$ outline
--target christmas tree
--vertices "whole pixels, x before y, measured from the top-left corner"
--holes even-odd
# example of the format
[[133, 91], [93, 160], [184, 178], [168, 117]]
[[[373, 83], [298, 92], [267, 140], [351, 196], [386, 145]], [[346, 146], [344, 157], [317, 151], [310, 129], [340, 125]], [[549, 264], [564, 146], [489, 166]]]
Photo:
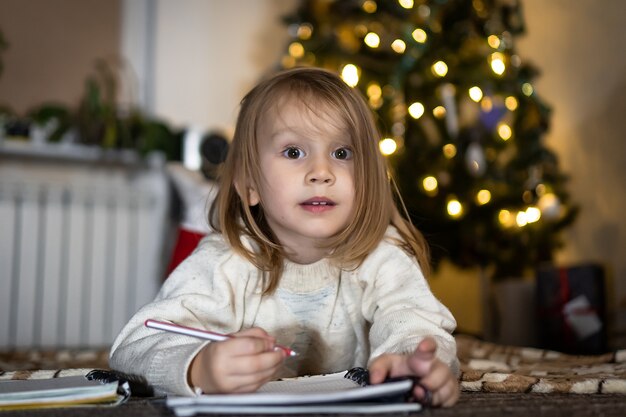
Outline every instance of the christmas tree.
[[361, 91], [377, 116], [382, 136], [379, 148], [387, 157], [412, 221], [425, 235], [431, 245], [435, 264], [445, 257], [460, 266], [492, 267], [495, 278], [518, 277], [541, 262], [550, 260], [562, 242], [560, 231], [574, 220], [577, 210], [570, 202], [565, 186], [567, 178], [560, 170], [556, 155], [545, 146], [544, 137], [549, 125], [550, 110], [534, 89], [533, 81], [538, 71], [515, 52], [515, 37], [524, 32], [522, 9], [519, 0], [304, 0], [293, 14], [284, 18], [291, 36], [281, 67], [318, 66], [338, 72], [347, 83]]

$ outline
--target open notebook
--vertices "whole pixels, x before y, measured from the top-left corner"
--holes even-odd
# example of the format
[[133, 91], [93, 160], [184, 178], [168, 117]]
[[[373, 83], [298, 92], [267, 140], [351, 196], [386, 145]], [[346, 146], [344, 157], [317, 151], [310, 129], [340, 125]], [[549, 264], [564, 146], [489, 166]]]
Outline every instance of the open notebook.
[[98, 372], [93, 371], [85, 376], [80, 375], [46, 379], [14, 380], [0, 381], [0, 411], [13, 410], [45, 408], [88, 406], [113, 406], [124, 402], [130, 395], [128, 384], [117, 380], [100, 379]]
[[242, 394], [206, 394], [193, 397], [168, 397], [167, 404], [179, 417], [191, 416], [197, 413], [234, 414], [331, 413], [378, 413], [414, 412], [421, 410], [421, 404], [413, 402], [407, 402], [407, 398], [413, 386], [413, 381], [409, 379], [396, 380], [377, 385], [362, 385], [350, 378], [351, 374], [346, 379], [346, 372], [293, 378], [269, 382], [254, 393]]

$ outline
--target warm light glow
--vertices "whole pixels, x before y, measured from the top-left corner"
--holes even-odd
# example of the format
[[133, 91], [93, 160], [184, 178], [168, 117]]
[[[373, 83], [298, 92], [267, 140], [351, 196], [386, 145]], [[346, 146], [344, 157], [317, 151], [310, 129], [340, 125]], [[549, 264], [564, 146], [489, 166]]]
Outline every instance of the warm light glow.
[[427, 35], [425, 31], [421, 28], [417, 28], [412, 32], [412, 36], [416, 42], [421, 43], [425, 43], [427, 39]]
[[295, 58], [302, 58], [304, 55], [304, 48], [302, 44], [298, 42], [294, 42], [289, 45], [289, 46], [288, 50], [290, 55]]
[[373, 32], [370, 32], [364, 37], [364, 41], [366, 45], [372, 48], [376, 48], [379, 46], [380, 42], [380, 38], [377, 34]]
[[509, 111], [514, 111], [516, 110], [518, 106], [518, 102], [516, 98], [514, 96], [510, 96], [505, 99], [505, 105]]
[[295, 58], [289, 55], [284, 55], [281, 60], [281, 64], [283, 68], [292, 68], [296, 65], [296, 61]]
[[500, 211], [498, 215], [498, 219], [501, 224], [506, 227], [511, 227], [514, 223], [514, 219], [512, 215], [509, 210], [504, 209], [500, 210]]
[[528, 221], [527, 216], [525, 211], [519, 211], [516, 216], [515, 220], [518, 227], [522, 227], [527, 225], [528, 223]]
[[500, 123], [497, 128], [498, 134], [502, 140], [506, 141], [512, 137], [512, 130], [510, 126], [505, 123]]
[[351, 87], [355, 87], [359, 81], [359, 68], [352, 64], [346, 64], [343, 68], [341, 75], [342, 79]]
[[491, 60], [490, 64], [493, 72], [497, 74], [498, 75], [502, 75], [504, 72], [506, 68], [504, 61], [504, 56], [502, 53], [496, 52], [492, 54], [491, 55]]
[[379, 143], [379, 148], [382, 154], [387, 156], [393, 154], [397, 149], [397, 144], [395, 140], [391, 138], [383, 138]]
[[371, 98], [380, 98], [382, 94], [382, 90], [380, 86], [377, 82], [372, 82], [368, 84], [367, 91], [367, 95]]
[[437, 179], [433, 176], [428, 176], [423, 179], [422, 184], [424, 190], [430, 193], [431, 193], [437, 190], [438, 184]]
[[365, 12], [370, 13], [375, 13], [377, 9], [377, 5], [375, 1], [371, 0], [366, 0], [365, 2], [364, 0], [362, 7]]
[[391, 45], [391, 48], [397, 53], [402, 53], [405, 51], [406, 47], [406, 46], [405, 42], [400, 39], [395, 39]]
[[484, 205], [488, 203], [491, 199], [491, 195], [490, 191], [485, 189], [481, 189], [477, 194], [476, 196], [476, 200], [480, 205]]
[[398, 2], [402, 7], [406, 9], [410, 9], [413, 8], [414, 4], [414, 1], [412, 0], [398, 0]]
[[537, 196], [541, 197], [546, 194], [547, 188], [545, 185], [545, 184], [540, 183], [535, 187], [535, 191], [537, 195]]
[[472, 100], [476, 102], [478, 102], [482, 99], [483, 95], [483, 93], [481, 89], [477, 86], [474, 86], [469, 89], [469, 95]]
[[553, 193], [547, 190], [539, 199], [537, 203], [538, 207], [541, 211], [542, 215], [545, 219], [552, 220], [557, 219], [561, 214], [561, 205], [558, 197]]
[[436, 75], [440, 77], [444, 77], [447, 73], [448, 72], [448, 68], [446, 63], [442, 61], [438, 61], [432, 65], [432, 72]]
[[484, 97], [480, 103], [481, 104], [481, 108], [485, 113], [491, 112], [491, 111], [493, 107], [493, 102], [491, 98], [489, 97]]
[[450, 143], [447, 144], [443, 146], [443, 150], [444, 156], [448, 159], [452, 159], [457, 153], [457, 149], [455, 145]]
[[370, 97], [369, 100], [369, 104], [371, 108], [375, 110], [379, 109], [382, 105], [383, 104], [383, 100], [380, 95], [379, 97]]
[[298, 27], [297, 34], [298, 37], [303, 40], [309, 40], [312, 35], [313, 29], [312, 25], [308, 23], [304, 23]]
[[541, 217], [541, 212], [538, 207], [531, 206], [527, 208], [526, 213], [526, 218], [528, 222], [529, 223], [533, 223], [538, 221]]
[[488, 43], [490, 47], [494, 49], [498, 49], [501, 43], [501, 42], [498, 36], [494, 35], [490, 35], [487, 40]]
[[534, 90], [531, 84], [529, 83], [524, 83], [522, 86], [522, 93], [527, 96], [531, 96], [533, 94]]
[[425, 110], [424, 105], [419, 102], [414, 102], [408, 107], [408, 111], [411, 116], [415, 119], [418, 119], [424, 114]]
[[446, 113], [446, 110], [444, 106], [438, 106], [433, 109], [433, 115], [437, 118], [441, 118], [445, 117]]
[[447, 206], [447, 211], [450, 216], [454, 218], [457, 218], [461, 216], [463, 212], [463, 207], [461, 203], [456, 199], [452, 198], [448, 201]]

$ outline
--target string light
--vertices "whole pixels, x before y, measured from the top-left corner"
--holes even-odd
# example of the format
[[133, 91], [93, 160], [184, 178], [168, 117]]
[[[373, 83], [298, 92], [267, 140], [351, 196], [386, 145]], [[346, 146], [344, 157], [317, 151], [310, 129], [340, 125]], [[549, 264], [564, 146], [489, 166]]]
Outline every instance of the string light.
[[516, 223], [518, 227], [523, 227], [527, 225], [528, 223], [528, 221], [527, 216], [525, 211], [519, 211], [516, 216], [515, 219]]
[[538, 221], [541, 217], [541, 212], [539, 208], [534, 206], [531, 206], [526, 209], [526, 218], [528, 223], [533, 223]]
[[499, 135], [502, 140], [506, 141], [512, 137], [512, 130], [510, 126], [505, 123], [500, 123], [497, 128], [498, 135]]
[[484, 205], [490, 202], [491, 198], [491, 194], [489, 190], [483, 189], [482, 189], [477, 193], [476, 198], [476, 200], [479, 205]]
[[289, 45], [288, 50], [290, 55], [296, 59], [301, 58], [304, 56], [304, 48], [302, 44], [298, 42], [294, 42]]
[[505, 105], [509, 111], [514, 111], [516, 110], [518, 106], [518, 102], [516, 98], [514, 96], [510, 96], [505, 98]]
[[382, 95], [382, 88], [377, 82], [373, 81], [368, 84], [366, 91], [369, 99], [370, 108], [376, 109], [380, 108], [383, 104]]
[[500, 210], [498, 215], [498, 219], [501, 225], [508, 227], [512, 226], [514, 223], [514, 219], [510, 211], [505, 209], [501, 209], [503, 210]]
[[425, 109], [422, 103], [418, 102], [414, 102], [408, 107], [408, 111], [411, 117], [415, 119], [419, 119], [424, 114], [425, 110]]
[[356, 65], [352, 64], [348, 64], [343, 67], [341, 74], [342, 79], [351, 87], [355, 87], [359, 81], [359, 69]]
[[365, 2], [364, 0], [362, 7], [365, 12], [370, 13], [375, 13], [377, 9], [377, 4], [375, 1], [371, 0], [366, 0]]
[[305, 40], [309, 40], [312, 35], [313, 30], [313, 26], [312, 25], [308, 23], [303, 23], [305, 24], [300, 25], [297, 30], [297, 35], [300, 39]]
[[397, 149], [397, 144], [395, 140], [391, 138], [383, 138], [379, 143], [379, 148], [382, 154], [386, 156], [393, 154]]
[[504, 56], [503, 54], [499, 52], [494, 52], [496, 53], [491, 54], [491, 61], [490, 63], [492, 71], [498, 75], [502, 75], [504, 72], [506, 67], [504, 61]]
[[533, 94], [534, 90], [531, 84], [529, 83], [524, 83], [522, 86], [522, 93], [525, 95], [530, 97]]
[[382, 90], [379, 84], [378, 83], [373, 81], [368, 84], [367, 89], [367, 95], [371, 98], [380, 98], [382, 94]]
[[421, 28], [417, 28], [412, 32], [412, 36], [415, 41], [419, 43], [425, 43], [427, 39], [427, 35], [425, 31]]
[[537, 195], [537, 196], [541, 197], [546, 194], [547, 188], [545, 185], [545, 184], [540, 183], [535, 187], [535, 191]]
[[296, 59], [293, 57], [289, 55], [284, 55], [281, 60], [281, 64], [283, 68], [293, 68], [296, 64]]
[[474, 86], [470, 88], [468, 92], [470, 97], [473, 101], [478, 102], [482, 99], [483, 95], [483, 93], [481, 89], [477, 86]]
[[498, 36], [494, 35], [490, 35], [487, 40], [488, 43], [490, 47], [494, 49], [498, 49], [500, 46], [501, 42]]
[[412, 0], [398, 0], [398, 2], [402, 7], [406, 9], [410, 9], [413, 8], [414, 4], [414, 1]]
[[422, 186], [425, 191], [430, 194], [432, 194], [436, 193], [438, 187], [438, 183], [437, 179], [433, 176], [426, 176], [422, 181]]
[[443, 146], [443, 152], [444, 156], [448, 159], [452, 159], [457, 153], [457, 149], [455, 145], [453, 144], [449, 143]]
[[437, 118], [441, 118], [445, 117], [446, 113], [446, 110], [444, 106], [438, 106], [433, 109], [433, 115]]
[[402, 53], [405, 51], [406, 47], [406, 46], [405, 42], [400, 39], [397, 39], [392, 42], [391, 47], [396, 53]]
[[481, 104], [481, 108], [484, 112], [488, 113], [491, 112], [491, 111], [493, 107], [493, 102], [491, 98], [489, 97], [484, 97], [480, 103]]
[[448, 200], [447, 207], [447, 211], [450, 217], [455, 218], [459, 218], [463, 213], [463, 207], [461, 203], [454, 197], [452, 197]]
[[380, 42], [380, 38], [377, 34], [373, 32], [370, 32], [365, 36], [364, 41], [366, 45], [372, 48], [376, 48], [379, 46]]
[[443, 77], [447, 74], [448, 70], [448, 67], [446, 63], [442, 61], [437, 61], [431, 67], [432, 71], [436, 76]]

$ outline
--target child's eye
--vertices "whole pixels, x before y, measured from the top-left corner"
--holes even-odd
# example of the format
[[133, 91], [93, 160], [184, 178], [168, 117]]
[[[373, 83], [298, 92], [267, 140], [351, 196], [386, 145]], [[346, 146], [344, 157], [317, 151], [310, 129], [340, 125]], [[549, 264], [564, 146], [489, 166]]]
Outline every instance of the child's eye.
[[353, 155], [353, 151], [351, 149], [343, 147], [333, 151], [332, 156], [340, 160], [347, 160], [352, 159]]
[[286, 157], [290, 159], [298, 159], [302, 157], [303, 157], [303, 151], [296, 147], [288, 147], [283, 151], [283, 155]]

